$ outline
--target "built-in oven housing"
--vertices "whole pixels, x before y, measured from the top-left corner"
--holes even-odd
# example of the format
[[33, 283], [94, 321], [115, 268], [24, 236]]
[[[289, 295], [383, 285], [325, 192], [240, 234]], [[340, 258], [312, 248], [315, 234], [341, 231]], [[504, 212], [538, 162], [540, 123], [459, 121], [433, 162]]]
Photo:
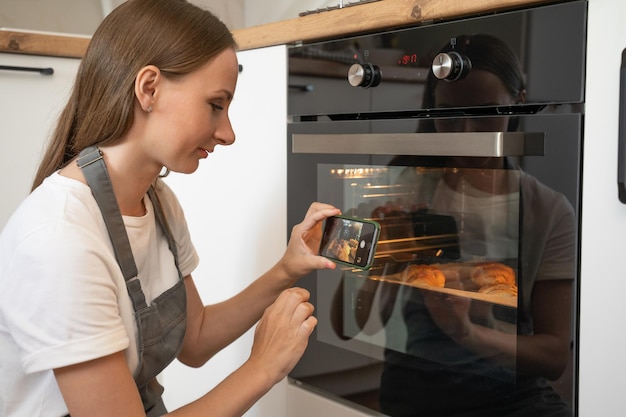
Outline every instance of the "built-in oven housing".
[[[446, 22], [433, 22], [415, 27], [291, 47], [289, 51], [288, 198], [288, 228], [299, 222], [312, 200], [334, 204], [346, 214], [378, 220], [383, 228], [373, 268], [365, 271], [341, 267], [312, 274], [298, 282], [311, 292], [319, 324], [303, 357], [289, 377], [292, 382], [373, 414], [402, 415], [458, 415], [473, 408], [475, 415], [519, 415], [525, 394], [546, 385], [571, 409], [558, 415], [576, 415], [576, 377], [582, 137], [584, 116], [584, 82], [586, 1], [575, 1]], [[479, 105], [438, 106], [423, 98], [430, 90], [429, 83], [444, 83], [452, 90], [471, 78], [463, 73], [458, 80], [434, 80], [432, 68], [440, 51], [461, 52], [460, 41], [485, 33], [503, 41], [519, 59], [525, 85], [524, 99], [511, 103], [484, 102]], [[529, 369], [526, 339], [543, 332], [567, 334], [569, 349], [554, 362], [565, 362], [554, 371]], [[516, 294], [494, 295], [483, 292], [471, 275], [487, 262], [505, 266], [514, 274]], [[462, 316], [494, 335], [491, 352], [461, 343], [463, 338], [445, 325]], [[441, 287], [411, 281], [412, 267], [429, 266], [444, 272], [446, 283]], [[572, 292], [554, 291], [561, 298], [553, 299], [536, 289], [569, 284]], [[516, 352], [504, 363], [498, 361], [506, 344]], [[546, 321], [540, 307], [563, 318]], [[357, 70], [365, 87], [349, 79]], [[468, 73], [480, 71], [481, 65], [474, 65]], [[494, 132], [491, 126], [508, 126]], [[460, 307], [465, 313], [453, 315]]]

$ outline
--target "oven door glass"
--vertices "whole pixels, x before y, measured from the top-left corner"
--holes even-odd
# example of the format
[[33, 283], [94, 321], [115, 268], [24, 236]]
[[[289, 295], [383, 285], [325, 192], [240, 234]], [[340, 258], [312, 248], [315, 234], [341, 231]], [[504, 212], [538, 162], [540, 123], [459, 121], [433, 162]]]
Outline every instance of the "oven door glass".
[[514, 384], [514, 362], [502, 366], [491, 361], [489, 352], [462, 346], [467, 327], [459, 321], [468, 320], [494, 332], [495, 343], [515, 345], [519, 258], [520, 170], [431, 168], [392, 166], [318, 164], [318, 199], [340, 207], [345, 214], [377, 221], [382, 226], [373, 267], [365, 272], [342, 267], [338, 270], [320, 272], [317, 282], [318, 303], [333, 300], [328, 307], [322, 306], [319, 314], [329, 313], [328, 319], [321, 317], [317, 335], [319, 341], [381, 360], [387, 357], [428, 368], [444, 366], [463, 367], [469, 376], [486, 378], [501, 387], [503, 383]]
[[[385, 149], [395, 149], [394, 132], [416, 132], [416, 120], [295, 123], [290, 126], [290, 138], [315, 139], [315, 135], [329, 135], [330, 150], [307, 144], [302, 151], [296, 141], [290, 141], [288, 163], [288, 225], [297, 224], [311, 201], [323, 201], [339, 207], [344, 214], [375, 220], [382, 226], [373, 267], [366, 271], [339, 266], [336, 270], [317, 271], [297, 282], [311, 292], [318, 324], [302, 359], [290, 374], [290, 380], [336, 399], [390, 416], [436, 415], [525, 416], [537, 407], [537, 394], [545, 399], [538, 405], [553, 413], [540, 415], [571, 416], [574, 387], [572, 364], [575, 342], [575, 296], [577, 269], [579, 176], [581, 116], [577, 114], [520, 115], [521, 130], [543, 133], [546, 142], [541, 155], [488, 158], [385, 154]], [[353, 154], [340, 149], [338, 133], [378, 138], [382, 152], [354, 149]], [[558, 355], [533, 351], [533, 332], [558, 333], [565, 342]]]

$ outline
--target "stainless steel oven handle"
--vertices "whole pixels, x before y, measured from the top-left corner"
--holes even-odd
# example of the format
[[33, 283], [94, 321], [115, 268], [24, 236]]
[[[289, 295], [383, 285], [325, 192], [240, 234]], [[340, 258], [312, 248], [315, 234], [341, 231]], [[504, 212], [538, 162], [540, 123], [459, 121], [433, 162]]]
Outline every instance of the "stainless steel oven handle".
[[461, 133], [388, 133], [380, 134], [376, 133], [358, 134], [292, 134], [292, 152], [308, 154], [350, 154], [395, 155], [443, 156], [490, 157], [523, 156], [544, 156], [544, 133], [510, 132], [465, 132]]
[[618, 198], [622, 204], [626, 204], [626, 48], [622, 52], [620, 75], [620, 85], [619, 108], [618, 142], [618, 193]]

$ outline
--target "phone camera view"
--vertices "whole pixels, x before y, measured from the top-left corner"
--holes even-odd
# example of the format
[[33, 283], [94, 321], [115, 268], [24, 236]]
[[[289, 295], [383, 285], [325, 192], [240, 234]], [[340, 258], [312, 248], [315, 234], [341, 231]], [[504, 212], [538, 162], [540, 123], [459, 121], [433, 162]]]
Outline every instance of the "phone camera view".
[[362, 268], [367, 268], [373, 259], [374, 250], [378, 233], [378, 227], [376, 223], [357, 219], [346, 218], [337, 216], [329, 218], [326, 221], [320, 248], [320, 255], [324, 256], [339, 262]]

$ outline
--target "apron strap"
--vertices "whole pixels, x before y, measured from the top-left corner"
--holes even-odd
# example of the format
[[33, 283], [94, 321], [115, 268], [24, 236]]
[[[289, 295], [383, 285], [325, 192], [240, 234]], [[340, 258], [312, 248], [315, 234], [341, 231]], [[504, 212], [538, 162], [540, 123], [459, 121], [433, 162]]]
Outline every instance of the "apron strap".
[[[165, 292], [155, 299], [152, 305], [148, 307], [141, 285], [125, 225], [113, 189], [102, 153], [95, 145], [82, 151], [79, 156], [77, 163], [83, 174], [99, 207], [109, 235], [117, 262], [125, 278], [128, 293], [132, 302], [137, 322], [139, 359], [139, 366], [134, 376], [135, 381], [138, 387], [147, 416], [160, 416], [167, 413], [162, 397], [163, 388], [156, 379], [156, 375], [173, 360], [180, 350], [186, 326], [186, 295], [179, 264], [176, 242], [166, 220], [163, 209], [155, 189], [151, 186], [147, 193], [152, 203], [156, 222], [167, 239], [169, 248], [173, 256], [179, 279], [172, 291]], [[165, 343], [158, 341], [166, 336], [170, 339]]]
[[139, 311], [147, 306], [140, 282], [137, 278], [138, 273], [121, 213], [114, 194], [110, 178], [101, 151], [95, 146], [84, 149], [80, 154], [77, 163], [83, 174], [100, 209], [112, 243], [115, 256], [125, 278], [129, 294], [132, 300], [135, 311]]
[[179, 275], [179, 278], [182, 279], [182, 274], [180, 271], [178, 255], [176, 244], [176, 240], [174, 238], [166, 218], [161, 204], [155, 189], [152, 185], [148, 190], [148, 194], [153, 205], [155, 215], [157, 222], [160, 226], [168, 241], [169, 248], [173, 255], [175, 264]]

